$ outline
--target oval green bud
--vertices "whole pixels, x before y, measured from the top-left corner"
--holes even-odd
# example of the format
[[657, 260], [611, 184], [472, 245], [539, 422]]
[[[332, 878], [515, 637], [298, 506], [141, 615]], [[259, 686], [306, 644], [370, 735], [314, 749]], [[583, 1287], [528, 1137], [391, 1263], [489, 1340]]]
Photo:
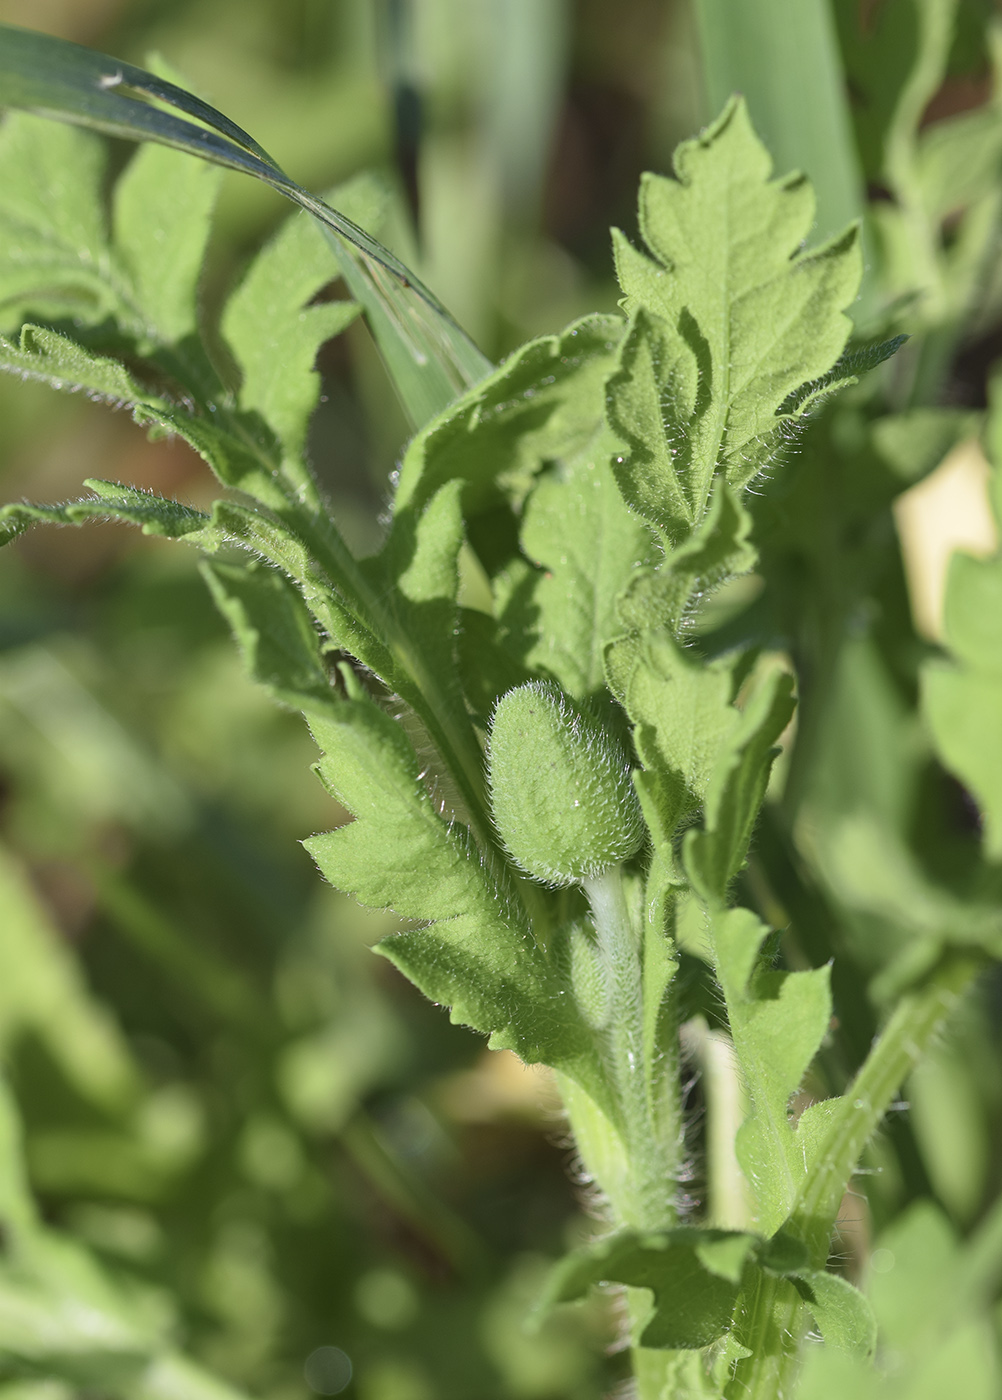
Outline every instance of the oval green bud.
[[614, 738], [596, 720], [574, 708], [556, 686], [534, 682], [509, 691], [499, 701], [493, 714], [488, 750], [489, 781], [494, 822], [511, 857], [525, 872], [550, 885], [565, 886], [588, 880], [633, 854], [642, 842], [643, 828], [639, 803], [630, 778], [629, 765]]

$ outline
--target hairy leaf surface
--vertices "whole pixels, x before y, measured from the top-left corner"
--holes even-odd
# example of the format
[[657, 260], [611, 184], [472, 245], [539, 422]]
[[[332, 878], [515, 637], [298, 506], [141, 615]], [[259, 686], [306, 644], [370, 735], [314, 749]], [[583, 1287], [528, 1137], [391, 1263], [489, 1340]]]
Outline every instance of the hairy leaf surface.
[[554, 1268], [541, 1307], [583, 1297], [592, 1285], [607, 1281], [651, 1289], [655, 1307], [640, 1336], [640, 1344], [650, 1348], [699, 1349], [715, 1343], [730, 1326], [744, 1262], [755, 1243], [753, 1236], [727, 1232], [680, 1227], [660, 1234], [641, 1235], [625, 1231], [573, 1252]]
[[357, 303], [341, 301], [307, 305], [332, 278], [331, 254], [315, 223], [302, 212], [289, 219], [255, 260], [242, 284], [229, 300], [224, 311], [221, 328], [244, 374], [238, 400], [242, 409], [259, 413], [280, 441], [286, 454], [295, 458], [303, 453], [308, 422], [319, 395], [319, 377], [313, 368], [319, 346], [345, 328], [359, 314]]
[[568, 693], [581, 700], [599, 693], [605, 683], [604, 647], [617, 631], [616, 602], [635, 569], [651, 554], [652, 542], [646, 525], [626, 507], [608, 464], [611, 447], [607, 436], [601, 433], [583, 454], [558, 463], [543, 475], [526, 502], [521, 533], [522, 549], [536, 567], [524, 573], [506, 601], [500, 619], [510, 646], [527, 667], [555, 678]]
[[744, 103], [735, 100], [701, 137], [678, 148], [674, 178], [645, 175], [641, 191], [640, 226], [649, 256], [616, 235], [617, 272], [633, 319], [607, 392], [610, 422], [624, 444], [615, 465], [625, 498], [674, 545], [701, 519], [716, 473], [740, 488], [763, 468], [777, 448], [779, 430], [796, 415], [781, 409], [808, 382], [820, 380], [840, 358], [851, 327], [844, 311], [856, 295], [862, 268], [855, 229], [810, 254], [800, 251], [814, 217], [813, 193], [802, 175], [771, 179], [771, 160], [751, 129]]
[[605, 1096], [589, 1034], [576, 1013], [569, 985], [533, 937], [510, 887], [507, 874], [473, 843], [466, 828], [449, 820], [426, 785], [421, 765], [401, 726], [355, 687], [353, 695], [323, 717], [311, 716], [311, 727], [324, 755], [317, 769], [326, 786], [356, 818], [351, 824], [304, 843], [326, 878], [372, 907], [391, 907], [408, 919], [429, 921], [429, 927], [392, 935], [377, 947], [432, 999], [450, 1006], [453, 1019], [490, 1035], [492, 1045], [514, 1049], [527, 1063], [542, 1062], [561, 1068], [603, 1100]]
[[552, 457], [567, 458], [586, 448], [598, 432], [602, 413], [602, 386], [613, 365], [613, 355], [624, 326], [620, 317], [594, 315], [571, 324], [564, 332], [529, 342], [514, 353], [497, 370], [452, 405], [413, 439], [404, 457], [395, 496], [395, 510], [420, 508], [445, 481], [459, 479], [467, 483], [463, 503], [472, 514], [482, 501], [496, 499], [495, 483], [500, 479], [520, 500], [541, 465]]

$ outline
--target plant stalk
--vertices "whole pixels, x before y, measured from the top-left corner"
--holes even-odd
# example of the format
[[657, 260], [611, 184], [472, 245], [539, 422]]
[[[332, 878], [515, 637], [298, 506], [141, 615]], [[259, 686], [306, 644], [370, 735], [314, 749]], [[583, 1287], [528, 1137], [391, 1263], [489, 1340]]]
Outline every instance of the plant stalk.
[[[614, 1224], [648, 1232], [669, 1228], [676, 1220], [675, 1194], [681, 1140], [681, 1109], [677, 1053], [665, 1056], [650, 1065], [644, 1051], [645, 1020], [642, 939], [628, 906], [621, 867], [615, 867], [583, 883], [592, 911], [600, 956], [605, 968], [609, 1000], [606, 1052], [609, 1076], [620, 1109], [621, 1135], [604, 1119], [604, 1134], [621, 1140], [604, 1144], [596, 1134], [596, 1110], [575, 1112], [575, 1095], [566, 1100], [571, 1123], [583, 1157], [609, 1200]], [[663, 1400], [670, 1393], [677, 1359], [674, 1353], [634, 1347], [633, 1355], [637, 1400]], [[627, 1301], [631, 1331], [642, 1326], [649, 1306], [645, 1293], [630, 1288]]]
[[[976, 976], [981, 964], [966, 953], [948, 956], [926, 983], [902, 998], [850, 1086], [834, 1110], [829, 1127], [816, 1150], [813, 1167], [800, 1189], [784, 1230], [807, 1244], [813, 1267], [824, 1268], [843, 1196], [863, 1150], [879, 1126], [891, 1102]], [[789, 1394], [795, 1376], [803, 1324], [803, 1303], [789, 1281], [762, 1273], [738, 1307], [739, 1338], [753, 1353], [738, 1364], [725, 1393], [728, 1400], [771, 1400]]]
[[592, 910], [600, 956], [605, 967], [609, 999], [609, 1019], [606, 1034], [610, 1076], [619, 1105], [630, 1169], [630, 1186], [626, 1196], [612, 1203], [620, 1223], [642, 1230], [659, 1230], [674, 1224], [673, 1185], [675, 1163], [668, 1154], [670, 1146], [659, 1129], [649, 1071], [644, 1054], [644, 1017], [641, 942], [629, 911], [620, 867], [615, 867], [583, 883]]

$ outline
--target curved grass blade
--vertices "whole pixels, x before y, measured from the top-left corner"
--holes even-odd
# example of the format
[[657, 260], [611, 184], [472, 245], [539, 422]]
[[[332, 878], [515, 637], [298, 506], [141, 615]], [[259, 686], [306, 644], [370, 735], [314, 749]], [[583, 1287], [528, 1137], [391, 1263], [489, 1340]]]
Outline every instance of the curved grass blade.
[[493, 368], [438, 300], [402, 262], [363, 229], [295, 183], [252, 137], [214, 108], [177, 85], [134, 66], [61, 39], [8, 25], [0, 25], [0, 106], [19, 108], [130, 140], [155, 141], [264, 181], [315, 217], [329, 237], [341, 273], [354, 297], [361, 303], [404, 407], [416, 427], [421, 425]]

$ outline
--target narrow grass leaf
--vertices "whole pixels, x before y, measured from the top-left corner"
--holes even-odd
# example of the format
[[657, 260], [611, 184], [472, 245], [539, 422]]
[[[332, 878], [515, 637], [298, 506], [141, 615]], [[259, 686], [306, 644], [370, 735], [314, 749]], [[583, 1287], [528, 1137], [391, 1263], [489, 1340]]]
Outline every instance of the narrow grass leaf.
[[[179, 86], [133, 66], [60, 39], [6, 25], [0, 26], [0, 106], [22, 108], [128, 139], [159, 142], [262, 180], [312, 214], [330, 235], [337, 262], [354, 296], [370, 314], [373, 331], [415, 427], [446, 407], [458, 391], [485, 376], [491, 366], [427, 288], [397, 258], [361, 228], [294, 183], [253, 139], [233, 122]], [[153, 104], [165, 104], [195, 120], [186, 120]]]
[[744, 93], [754, 123], [781, 168], [810, 172], [818, 193], [818, 231], [823, 238], [863, 215], [864, 190], [844, 81], [838, 39], [827, 0], [761, 0], [735, 8], [723, 0], [696, 0], [695, 8], [709, 117], [735, 92]]

